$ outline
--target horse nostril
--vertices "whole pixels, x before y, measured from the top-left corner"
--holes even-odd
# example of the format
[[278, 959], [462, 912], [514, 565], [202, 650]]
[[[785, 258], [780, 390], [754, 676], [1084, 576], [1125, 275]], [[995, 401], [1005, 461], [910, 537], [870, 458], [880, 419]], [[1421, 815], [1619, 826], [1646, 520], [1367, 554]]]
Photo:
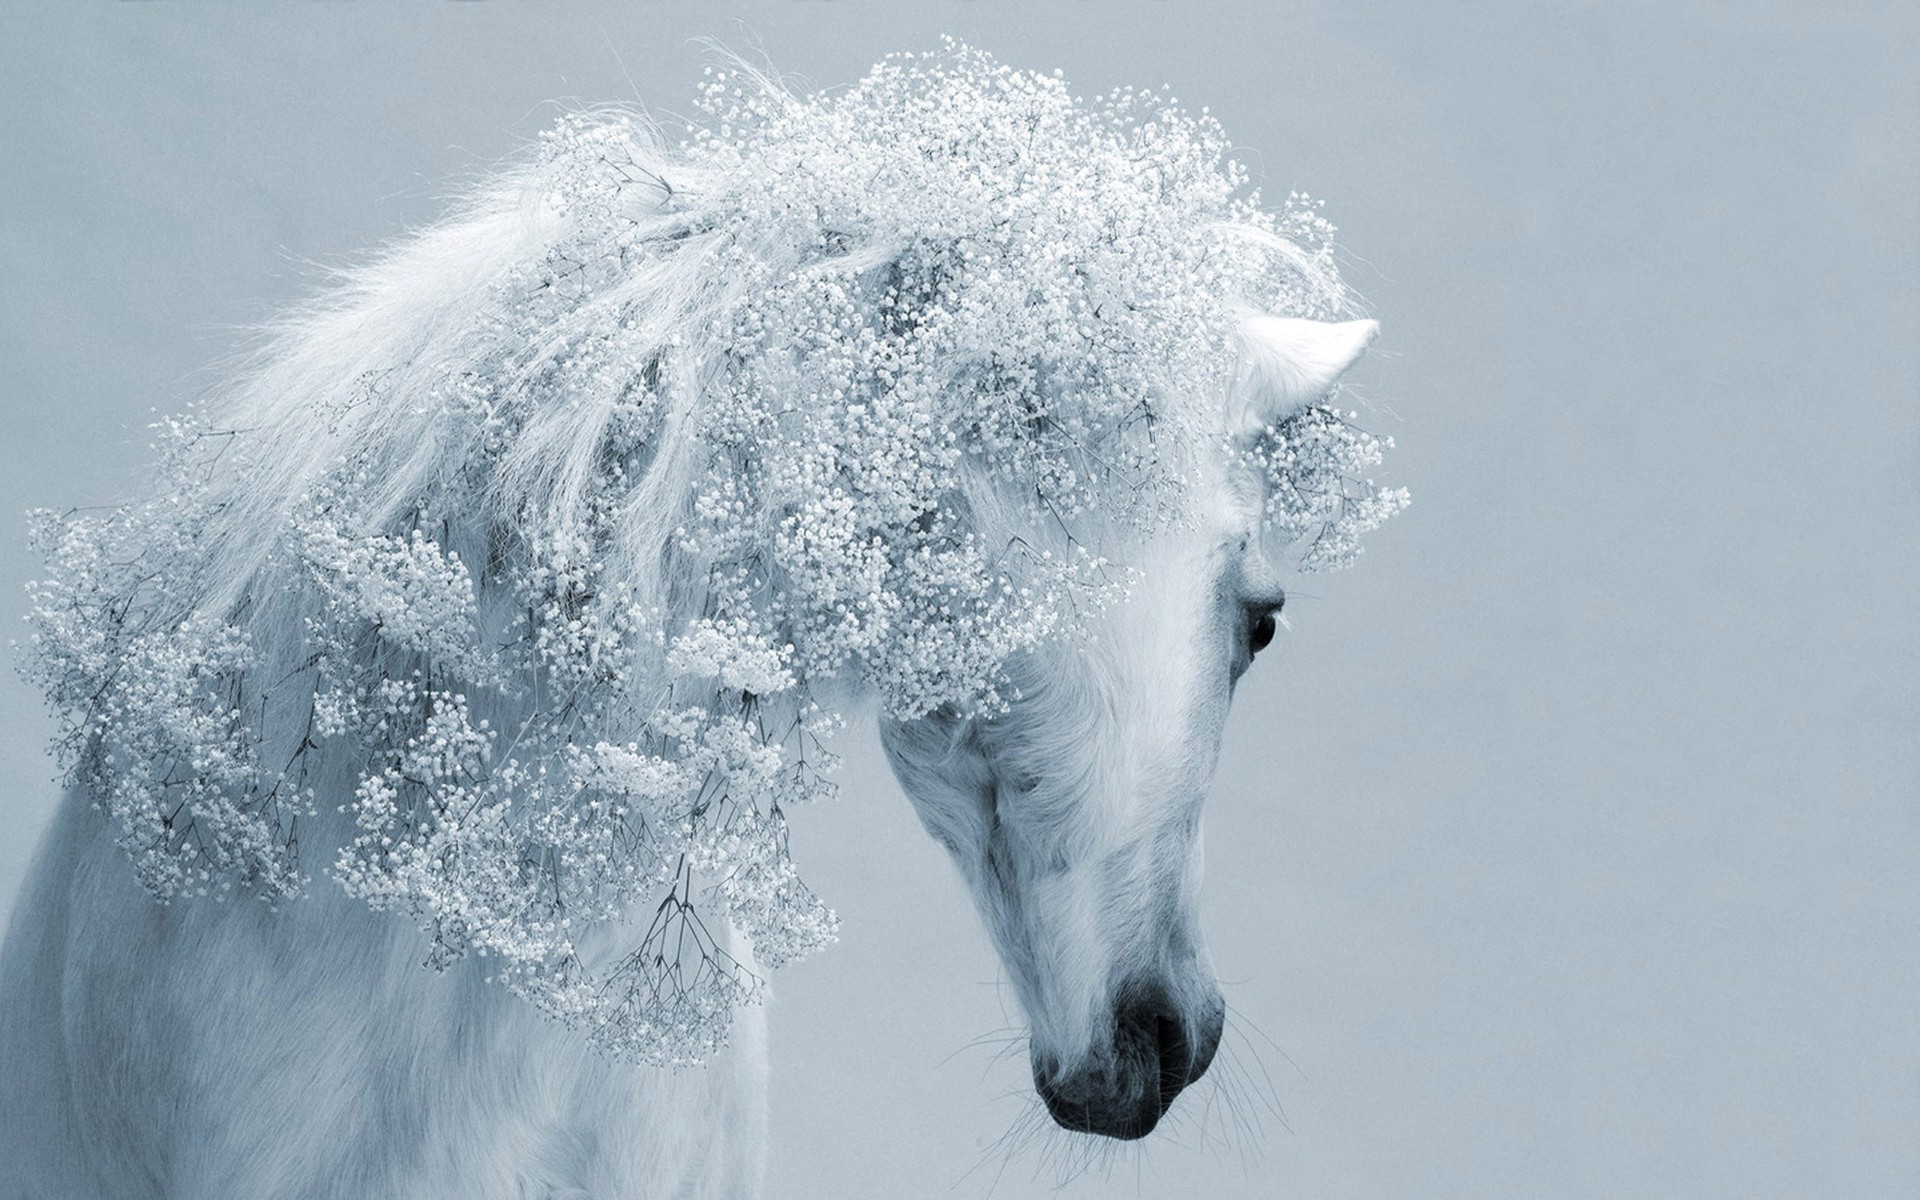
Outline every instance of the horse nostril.
[[1192, 1079], [1193, 1059], [1183, 1025], [1178, 1019], [1158, 1014], [1154, 1021], [1158, 1052], [1159, 1073], [1158, 1086], [1160, 1102], [1163, 1108], [1170, 1104], [1177, 1095]]
[[1194, 1078], [1196, 1057], [1184, 1023], [1164, 996], [1154, 995], [1123, 1008], [1117, 1015], [1116, 1027], [1117, 1041], [1135, 1046], [1136, 1061], [1150, 1073], [1162, 1108], [1166, 1107]]
[[1132, 1045], [1138, 1064], [1154, 1079], [1156, 1093], [1163, 1109], [1184, 1089], [1199, 1079], [1211, 1064], [1223, 1024], [1224, 1008], [1217, 1003], [1205, 1007], [1192, 1021], [1184, 1018], [1167, 993], [1156, 988], [1122, 1006], [1116, 1014], [1116, 1045]]

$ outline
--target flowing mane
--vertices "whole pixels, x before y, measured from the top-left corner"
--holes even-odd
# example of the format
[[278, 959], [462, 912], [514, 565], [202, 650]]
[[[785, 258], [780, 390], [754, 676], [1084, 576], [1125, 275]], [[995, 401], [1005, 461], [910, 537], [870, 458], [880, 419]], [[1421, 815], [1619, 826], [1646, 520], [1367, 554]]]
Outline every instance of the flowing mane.
[[[787, 810], [830, 786], [827, 740], [846, 708], [871, 697], [888, 717], [991, 716], [1018, 698], [1007, 666], [1124, 600], [1141, 540], [1188, 520], [1195, 481], [1223, 474], [1307, 566], [1338, 566], [1406, 497], [1362, 478], [1384, 446], [1322, 402], [1278, 412], [1261, 396], [1316, 368], [1272, 324], [1352, 317], [1324, 219], [1302, 196], [1266, 211], [1215, 123], [1148, 92], [1079, 100], [1062, 84], [953, 43], [934, 55], [890, 57], [848, 92], [800, 97], [736, 63], [710, 73], [700, 123], [675, 140], [637, 113], [614, 109], [565, 117], [532, 156], [281, 324], [231, 393], [162, 428], [163, 469], [152, 500], [103, 517], [43, 516], [38, 535], [52, 572], [37, 588], [30, 672], [65, 718], [64, 763], [108, 816], [143, 885], [159, 899], [246, 894], [289, 903], [323, 877], [422, 926], [434, 966], [481, 954], [495, 979], [621, 1058], [687, 1064], [710, 1054], [762, 975], [832, 939], [835, 917], [802, 883], [786, 853]], [[747, 935], [752, 957], [730, 950], [721, 922]]]

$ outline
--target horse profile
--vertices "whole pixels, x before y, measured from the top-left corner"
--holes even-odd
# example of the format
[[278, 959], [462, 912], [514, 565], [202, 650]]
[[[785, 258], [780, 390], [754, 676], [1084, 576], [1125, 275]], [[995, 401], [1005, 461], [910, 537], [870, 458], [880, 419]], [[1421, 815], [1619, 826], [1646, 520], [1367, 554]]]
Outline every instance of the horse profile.
[[1286, 565], [1337, 566], [1406, 498], [1361, 477], [1382, 448], [1328, 401], [1376, 329], [1353, 315], [1314, 207], [1261, 210], [1215, 126], [1147, 93], [1082, 103], [1061, 85], [957, 45], [887, 60], [848, 93], [798, 98], [748, 71], [715, 72], [701, 99], [707, 120], [676, 147], [631, 113], [573, 116], [442, 223], [413, 236], [284, 324], [228, 396], [166, 427], [155, 498], [104, 518], [44, 518], [29, 671], [61, 714], [69, 790], [16, 909], [0, 974], [0, 1197], [749, 1196], [760, 1190], [766, 1130], [765, 973], [831, 940], [836, 923], [786, 857], [788, 811], [830, 786], [827, 739], [845, 716], [871, 712], [898, 782], [965, 878], [1028, 1018], [1034, 1086], [1060, 1126], [1112, 1138], [1144, 1137], [1214, 1056], [1225, 1010], [1196, 922], [1201, 811], [1234, 685], [1275, 632]]

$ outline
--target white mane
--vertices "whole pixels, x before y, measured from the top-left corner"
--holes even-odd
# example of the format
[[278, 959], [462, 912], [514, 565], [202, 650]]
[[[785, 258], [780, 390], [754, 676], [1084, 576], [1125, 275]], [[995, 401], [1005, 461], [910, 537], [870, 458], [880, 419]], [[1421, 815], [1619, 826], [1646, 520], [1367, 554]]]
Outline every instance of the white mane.
[[[643, 118], [617, 109], [564, 119], [532, 161], [502, 172], [443, 222], [412, 237], [282, 324], [241, 383], [199, 417], [171, 424], [158, 498], [107, 519], [47, 522], [32, 672], [68, 719], [67, 763], [114, 821], [143, 883], [158, 897], [249, 891], [277, 903], [326, 873], [373, 905], [410, 913], [433, 938], [433, 961], [488, 954], [501, 981], [616, 1054], [653, 1061], [698, 1061], [761, 982], [707, 927], [717, 916], [750, 936], [761, 963], [776, 967], [831, 938], [834, 921], [786, 860], [785, 808], [826, 786], [823, 740], [852, 697], [872, 694], [891, 717], [994, 712], [1011, 698], [1005, 664], [1120, 599], [1138, 540], [1183, 519], [1194, 474], [1236, 463], [1282, 541], [1307, 537], [1330, 564], [1405, 499], [1352, 478], [1380, 449], [1323, 406], [1279, 412], [1265, 393], [1310, 394], [1319, 360], [1282, 350], [1262, 321], [1347, 315], [1324, 223], [1304, 201], [1264, 213], [1215, 125], [1145, 94], [1080, 103], [1060, 84], [953, 45], [938, 56], [890, 58], [848, 93], [800, 98], [757, 76], [714, 74], [700, 127], [675, 146]], [[1222, 415], [1229, 395], [1243, 395], [1240, 429]]]

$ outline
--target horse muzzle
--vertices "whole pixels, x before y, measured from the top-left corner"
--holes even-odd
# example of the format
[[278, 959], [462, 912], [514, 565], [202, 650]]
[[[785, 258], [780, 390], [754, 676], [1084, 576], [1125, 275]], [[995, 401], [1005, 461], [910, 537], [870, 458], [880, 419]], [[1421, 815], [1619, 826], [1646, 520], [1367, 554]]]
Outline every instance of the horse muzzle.
[[1163, 986], [1123, 989], [1114, 1009], [1109, 1046], [1094, 1048], [1070, 1068], [1035, 1051], [1032, 1062], [1035, 1087], [1056, 1123], [1069, 1130], [1128, 1140], [1142, 1138], [1153, 1130], [1179, 1093], [1205, 1073], [1217, 1049], [1224, 1022], [1224, 1003], [1214, 990], [1198, 1014], [1185, 1015]]

